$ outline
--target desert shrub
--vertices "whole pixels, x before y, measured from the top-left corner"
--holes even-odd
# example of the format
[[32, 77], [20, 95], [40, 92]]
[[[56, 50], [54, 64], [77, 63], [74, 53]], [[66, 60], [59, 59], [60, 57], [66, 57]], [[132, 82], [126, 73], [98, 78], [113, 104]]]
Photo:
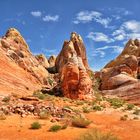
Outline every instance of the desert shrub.
[[33, 97], [34, 96], [40, 99], [40, 100], [44, 100], [46, 98], [46, 94], [45, 96], [42, 92], [38, 91], [36, 91], [33, 93]]
[[33, 122], [31, 125], [31, 129], [40, 129], [41, 128], [41, 124], [38, 122]]
[[93, 110], [97, 111], [101, 111], [102, 109], [102, 107], [98, 105], [94, 105], [93, 108]]
[[80, 116], [78, 117], [74, 117], [72, 120], [72, 125], [76, 127], [85, 128], [91, 124], [91, 121], [87, 119]]
[[82, 101], [78, 101], [77, 100], [76, 105], [83, 105], [85, 103]]
[[56, 124], [52, 126], [51, 126], [49, 130], [51, 132], [56, 132], [62, 129], [61, 125], [56, 125]]
[[68, 126], [68, 124], [65, 124], [61, 126], [61, 129], [66, 129]]
[[124, 101], [118, 98], [107, 98], [107, 100], [111, 105], [112, 106], [115, 108], [119, 108], [123, 106], [124, 105]]
[[5, 120], [6, 119], [6, 115], [2, 112], [0, 112], [0, 120]]
[[93, 88], [95, 92], [95, 94], [98, 93], [100, 93], [99, 88], [100, 88], [101, 80], [100, 78], [96, 78], [95, 80], [94, 78], [94, 83]]
[[134, 104], [128, 104], [127, 106], [127, 110], [131, 110], [135, 107]]
[[50, 78], [48, 78], [48, 82], [52, 87], [53, 83], [53, 80]]
[[136, 120], [140, 119], [137, 117], [132, 118], [135, 120]]
[[111, 133], [103, 133], [96, 129], [92, 129], [90, 130], [84, 134], [80, 136], [81, 137], [76, 140], [119, 140], [116, 136]]
[[7, 96], [3, 98], [2, 101], [5, 102], [9, 102], [10, 100], [10, 96]]
[[120, 117], [121, 122], [122, 121], [126, 121], [128, 119], [128, 115], [124, 115]]
[[45, 110], [42, 110], [39, 114], [39, 118], [42, 119], [49, 119], [51, 115], [49, 111]]
[[82, 108], [84, 113], [90, 113], [91, 110], [89, 108], [85, 107]]
[[138, 115], [140, 114], [140, 109], [136, 109], [133, 113], [133, 114]]

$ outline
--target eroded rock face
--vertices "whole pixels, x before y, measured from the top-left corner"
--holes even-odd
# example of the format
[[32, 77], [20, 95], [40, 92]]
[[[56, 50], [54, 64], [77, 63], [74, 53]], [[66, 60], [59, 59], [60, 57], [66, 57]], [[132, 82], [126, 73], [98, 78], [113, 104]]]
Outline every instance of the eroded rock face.
[[101, 71], [99, 76], [102, 82], [101, 83], [101, 87], [100, 85], [101, 90], [108, 90], [115, 89], [121, 86], [127, 84], [125, 83], [130, 84], [134, 83], [138, 81], [137, 78], [139, 74], [140, 52], [140, 42], [137, 38], [136, 40], [129, 40], [121, 54], [114, 60], [108, 63]]
[[38, 61], [40, 64], [41, 65], [46, 68], [48, 68], [50, 65], [46, 57], [42, 54], [38, 55], [35, 56]]
[[89, 67], [88, 64], [86, 56], [86, 51], [84, 46], [83, 41], [81, 37], [75, 33], [72, 33], [71, 36], [70, 41], [66, 41], [64, 42], [62, 50], [58, 56], [56, 60], [56, 66], [57, 70], [60, 74], [60, 79], [63, 95], [69, 98], [76, 99], [84, 99], [89, 98], [91, 97], [93, 92], [92, 89], [92, 82], [88, 74]]
[[48, 62], [50, 67], [54, 67], [55, 65], [56, 60], [56, 56], [54, 55], [53, 55], [49, 57]]
[[[47, 71], [44, 67], [45, 66], [39, 63], [41, 62], [37, 60], [31, 53], [27, 44], [24, 39], [21, 35], [16, 29], [12, 28], [8, 30], [6, 34], [1, 40], [1, 47], [4, 52], [8, 58], [9, 58], [14, 62], [20, 67], [31, 74], [31, 75], [35, 77], [37, 82], [41, 84], [46, 84], [46, 80], [48, 76], [48, 72]], [[46, 66], [46, 63], [45, 64]]]

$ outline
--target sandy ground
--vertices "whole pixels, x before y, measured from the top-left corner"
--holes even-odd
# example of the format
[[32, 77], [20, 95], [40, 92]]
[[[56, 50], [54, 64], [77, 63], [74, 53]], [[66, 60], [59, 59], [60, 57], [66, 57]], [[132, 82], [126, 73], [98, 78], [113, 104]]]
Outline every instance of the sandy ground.
[[[68, 127], [67, 129], [58, 131], [59, 132], [50, 132], [48, 131], [51, 125], [55, 124], [53, 123], [52, 123], [47, 120], [41, 120], [31, 116], [24, 118], [19, 117], [19, 115], [8, 116], [6, 120], [0, 120], [0, 140], [72, 140], [76, 139], [80, 135], [88, 130], [93, 128], [97, 128], [101, 130], [103, 132], [111, 132], [116, 135], [122, 140], [140, 140], [140, 120], [138, 120], [120, 121], [120, 114], [116, 112], [112, 114], [108, 113], [95, 113], [93, 112], [85, 115], [85, 116], [94, 122], [87, 128], [82, 128]], [[37, 130], [34, 130], [30, 129], [31, 122], [38, 121], [42, 124], [42, 128]]]

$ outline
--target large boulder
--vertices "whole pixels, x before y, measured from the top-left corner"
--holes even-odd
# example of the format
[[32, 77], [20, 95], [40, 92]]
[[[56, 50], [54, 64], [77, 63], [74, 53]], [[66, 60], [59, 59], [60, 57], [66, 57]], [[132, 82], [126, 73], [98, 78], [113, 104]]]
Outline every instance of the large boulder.
[[86, 56], [86, 52], [83, 41], [80, 35], [76, 34], [77, 33], [72, 33], [71, 36], [70, 41], [64, 41], [63, 47], [61, 51], [56, 60], [56, 66], [58, 73], [59, 71], [60, 76], [61, 90], [62, 88], [63, 95], [69, 98], [76, 99], [81, 99], [92, 98], [93, 94], [92, 86], [92, 82], [88, 74], [89, 68]]

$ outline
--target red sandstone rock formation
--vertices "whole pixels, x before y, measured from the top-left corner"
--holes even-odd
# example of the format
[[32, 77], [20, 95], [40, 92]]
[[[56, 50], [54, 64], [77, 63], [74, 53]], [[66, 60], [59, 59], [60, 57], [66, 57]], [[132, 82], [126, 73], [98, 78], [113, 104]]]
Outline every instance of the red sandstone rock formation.
[[137, 104], [140, 100], [140, 95], [138, 92], [140, 88], [138, 85], [140, 84], [139, 80], [138, 79], [140, 75], [140, 42], [137, 38], [136, 40], [129, 40], [121, 54], [114, 60], [110, 62], [99, 72], [94, 75], [102, 80], [101, 81], [100, 89], [104, 91], [102, 92], [105, 94], [119, 95], [117, 96], [123, 97], [128, 100], [135, 102], [136, 100]]
[[35, 77], [36, 77], [37, 81], [42, 84], [45, 84], [48, 76], [48, 72], [46, 70], [31, 53], [28, 46], [25, 41], [21, 35], [16, 29], [12, 28], [8, 30], [6, 34], [1, 40], [1, 47], [4, 51], [7, 56], [8, 57], [19, 66], [30, 73], [31, 74]]
[[92, 89], [92, 82], [88, 74], [89, 68], [86, 56], [86, 52], [83, 41], [80, 35], [75, 34], [77, 33], [72, 33], [71, 36], [70, 41], [65, 41], [63, 46], [62, 50], [58, 56], [56, 60], [56, 66], [57, 70], [60, 74], [61, 87], [62, 89], [63, 95], [69, 98], [76, 99], [83, 99], [91, 97], [93, 92]]
[[35, 56], [38, 61], [40, 64], [41, 65], [46, 68], [48, 68], [50, 65], [46, 57], [42, 54], [38, 55]]
[[8, 30], [5, 36], [0, 39], [0, 66], [1, 64], [0, 71], [0, 92], [1, 94], [8, 93], [6, 94], [15, 93], [19, 93], [17, 94], [23, 93], [21, 94], [31, 93], [35, 90], [41, 88], [41, 85], [46, 84], [47, 84], [47, 80], [48, 74], [47, 70], [41, 65], [38, 61], [31, 53], [27, 44], [21, 35], [16, 29], [12, 28]]

